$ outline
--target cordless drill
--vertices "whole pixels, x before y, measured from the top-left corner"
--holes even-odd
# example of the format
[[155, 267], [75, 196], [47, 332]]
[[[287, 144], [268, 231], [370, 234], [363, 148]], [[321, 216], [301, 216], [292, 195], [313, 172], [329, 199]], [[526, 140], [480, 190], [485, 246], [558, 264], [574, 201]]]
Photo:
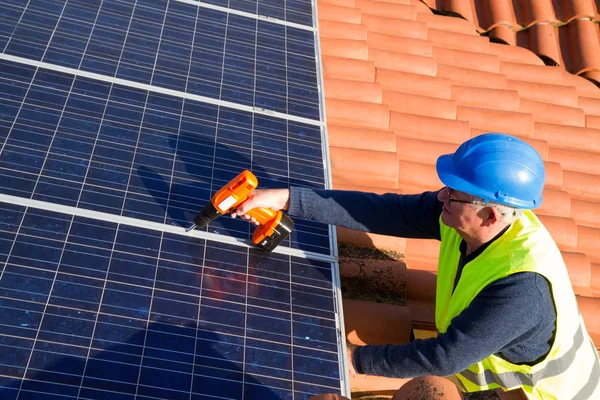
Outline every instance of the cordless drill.
[[[249, 193], [258, 186], [258, 181], [255, 175], [248, 170], [244, 170], [237, 176], [215, 193], [210, 202], [206, 204], [202, 210], [194, 218], [194, 223], [185, 231], [190, 231], [196, 228], [204, 227], [222, 215], [240, 206], [243, 202], [247, 200]], [[252, 237], [252, 241], [261, 249], [267, 251], [271, 251], [281, 243], [285, 238], [289, 236], [294, 225], [293, 221], [281, 211], [276, 211], [265, 208], [255, 208], [245, 213], [249, 216], [255, 218], [259, 225], [255, 230]]]

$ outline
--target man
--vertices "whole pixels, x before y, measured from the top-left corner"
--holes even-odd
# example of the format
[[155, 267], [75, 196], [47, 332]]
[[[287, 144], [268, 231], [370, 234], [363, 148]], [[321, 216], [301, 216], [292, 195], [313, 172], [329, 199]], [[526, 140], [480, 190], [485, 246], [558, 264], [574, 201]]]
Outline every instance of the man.
[[548, 232], [530, 210], [540, 206], [545, 176], [543, 161], [533, 148], [520, 139], [505, 134], [485, 134], [464, 142], [454, 154], [440, 156], [436, 165], [439, 178], [447, 186], [436, 192], [427, 192], [417, 195], [379, 195], [347, 191], [314, 190], [298, 188], [257, 191], [233, 216], [244, 215], [250, 208], [261, 207], [289, 210], [290, 215], [379, 234], [440, 240], [436, 301], [436, 317], [437, 337], [399, 345], [361, 346], [350, 349], [350, 365], [359, 373], [405, 378], [429, 375], [452, 376], [463, 392], [471, 393], [500, 388], [506, 391], [520, 388], [530, 399], [600, 399], [600, 365], [597, 354], [583, 323], [561, 254]]

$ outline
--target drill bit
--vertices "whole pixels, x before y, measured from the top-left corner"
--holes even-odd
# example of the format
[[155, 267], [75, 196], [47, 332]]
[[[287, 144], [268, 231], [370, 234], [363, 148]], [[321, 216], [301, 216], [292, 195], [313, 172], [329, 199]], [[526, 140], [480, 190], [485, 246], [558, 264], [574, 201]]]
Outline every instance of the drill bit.
[[193, 224], [189, 227], [185, 229], [185, 232], [189, 232], [197, 228], [197, 224], [193, 223], [195, 224]]

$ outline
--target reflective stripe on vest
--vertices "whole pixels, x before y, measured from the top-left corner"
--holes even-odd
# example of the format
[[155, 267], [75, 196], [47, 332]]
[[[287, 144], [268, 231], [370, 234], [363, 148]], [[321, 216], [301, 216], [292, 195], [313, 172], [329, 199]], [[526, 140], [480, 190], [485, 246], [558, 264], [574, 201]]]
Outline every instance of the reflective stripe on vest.
[[[526, 374], [518, 372], [505, 372], [497, 374], [487, 369], [482, 373], [477, 374], [467, 369], [459, 374], [466, 379], [479, 386], [486, 386], [495, 383], [502, 387], [529, 386], [535, 386], [542, 379], [559, 375], [563, 373], [568, 369], [575, 359], [577, 352], [584, 343], [584, 338], [582, 326], [580, 323], [578, 329], [574, 337], [574, 342], [567, 352], [558, 359], [550, 360], [547, 364], [544, 369], [532, 374]], [[599, 364], [595, 363], [589, 378], [588, 383], [579, 393], [575, 398], [587, 399], [593, 392], [597, 386], [600, 379], [600, 371]], [[596, 351], [593, 343], [589, 341], [593, 351]]]

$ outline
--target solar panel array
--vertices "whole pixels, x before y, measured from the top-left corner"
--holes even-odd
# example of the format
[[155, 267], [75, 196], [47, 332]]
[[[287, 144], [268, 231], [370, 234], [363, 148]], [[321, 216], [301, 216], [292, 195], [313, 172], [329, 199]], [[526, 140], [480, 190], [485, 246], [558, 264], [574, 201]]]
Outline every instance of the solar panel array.
[[295, 218], [294, 232], [274, 253], [265, 253], [246, 245], [253, 229], [247, 222], [222, 216], [199, 233], [185, 234], [183, 229], [215, 191], [245, 168], [254, 171], [261, 187], [327, 187], [312, 7], [309, 1], [79, 0], [0, 0], [0, 291], [0, 399], [305, 399], [317, 393], [345, 393], [335, 257], [328, 226]]

